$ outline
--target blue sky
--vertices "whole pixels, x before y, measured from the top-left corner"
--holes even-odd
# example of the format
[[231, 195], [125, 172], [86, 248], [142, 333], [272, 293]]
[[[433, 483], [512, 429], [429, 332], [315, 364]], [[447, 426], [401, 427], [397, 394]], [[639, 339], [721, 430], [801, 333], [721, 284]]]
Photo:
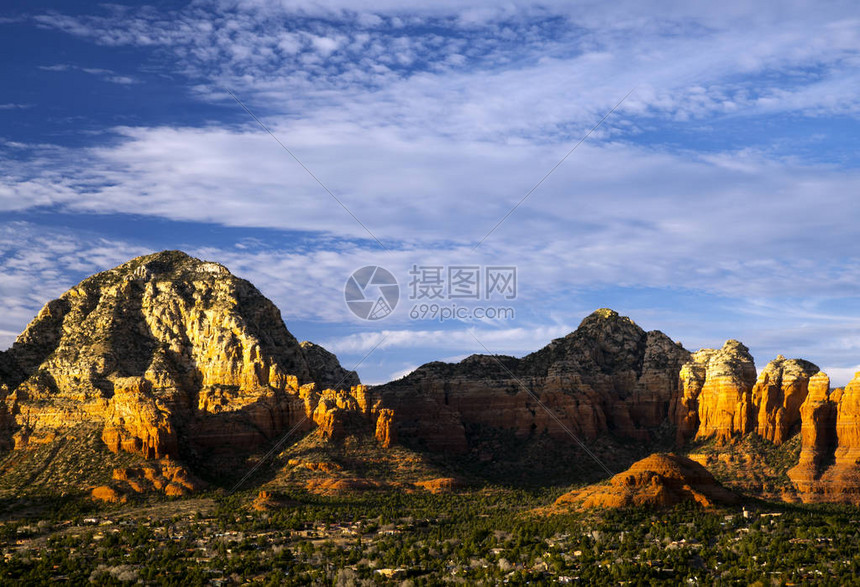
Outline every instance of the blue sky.
[[[813, 360], [843, 385], [860, 366], [860, 247], [857, 243], [860, 127], [860, 18], [851, 2], [674, 3], [670, 2], [303, 1], [227, 0], [147, 3], [7, 2], [0, 8], [0, 302], [0, 346], [8, 346], [43, 304], [88, 275], [149, 251], [176, 248], [223, 264], [254, 283], [279, 306], [292, 333], [333, 349], [348, 368], [356, 365], [365, 382], [383, 382], [431, 359], [454, 360], [478, 351], [523, 355], [574, 329], [592, 309], [609, 305], [647, 329], [660, 329], [693, 350], [736, 338], [749, 345], [760, 369], [778, 353]], [[503, 304], [515, 310], [515, 319], [410, 320], [406, 286], [411, 266], [517, 266], [518, 296]], [[343, 286], [352, 271], [367, 265], [385, 266], [405, 288], [395, 313], [372, 323], [353, 317], [343, 300]], [[616, 110], [477, 248], [478, 241], [614, 106]], [[233, 92], [347, 209], [349, 213], [228, 95]]]

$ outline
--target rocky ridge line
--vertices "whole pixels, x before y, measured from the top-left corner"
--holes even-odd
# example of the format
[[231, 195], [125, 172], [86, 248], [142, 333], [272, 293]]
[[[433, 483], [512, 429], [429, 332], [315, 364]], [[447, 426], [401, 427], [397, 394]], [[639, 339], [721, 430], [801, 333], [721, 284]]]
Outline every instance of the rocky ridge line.
[[[428, 363], [400, 380], [373, 389], [396, 415], [400, 437], [418, 439], [432, 450], [462, 453], [469, 449], [466, 427], [481, 425], [511, 430], [519, 438], [524, 439], [545, 433], [555, 439], [570, 442], [565, 427], [588, 441], [610, 432], [618, 436], [644, 440], [667, 419], [670, 403], [678, 388], [677, 373], [689, 357], [689, 352], [659, 331], [646, 332], [630, 320], [609, 309], [601, 309], [585, 318], [576, 331], [521, 359], [504, 356], [474, 355], [457, 364]], [[542, 409], [524, 387], [536, 394], [542, 403], [555, 411], [565, 428]]]

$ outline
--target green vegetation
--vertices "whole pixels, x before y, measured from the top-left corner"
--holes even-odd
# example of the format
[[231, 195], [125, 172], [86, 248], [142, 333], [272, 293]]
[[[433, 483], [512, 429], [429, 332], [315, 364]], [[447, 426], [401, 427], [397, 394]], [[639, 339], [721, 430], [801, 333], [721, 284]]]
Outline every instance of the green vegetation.
[[777, 497], [783, 491], [793, 491], [794, 487], [787, 475], [787, 471], [797, 464], [801, 448], [801, 435], [797, 434], [781, 445], [777, 446], [755, 434], [749, 434], [730, 443], [722, 444], [713, 439], [693, 443], [684, 451], [688, 454], [705, 455], [708, 459], [707, 468], [721, 483], [729, 487], [762, 495]]
[[261, 512], [248, 507], [256, 494], [213, 494], [199, 498], [98, 509], [85, 499], [47, 500], [37, 508], [34, 497], [26, 504], [3, 503], [0, 544], [5, 561], [0, 570], [2, 583], [44, 583], [64, 579], [73, 583], [118, 584], [275, 584], [296, 585], [401, 584], [428, 585], [451, 581], [466, 584], [521, 584], [546, 585], [570, 582], [593, 584], [700, 584], [807, 583], [841, 585], [860, 584], [860, 540], [857, 508], [840, 506], [804, 506], [751, 502], [744, 507], [707, 511], [688, 505], [665, 511], [638, 509], [546, 515], [534, 509], [551, 504], [561, 490], [486, 489], [445, 495], [393, 491], [322, 497], [295, 491], [276, 496], [283, 506]]

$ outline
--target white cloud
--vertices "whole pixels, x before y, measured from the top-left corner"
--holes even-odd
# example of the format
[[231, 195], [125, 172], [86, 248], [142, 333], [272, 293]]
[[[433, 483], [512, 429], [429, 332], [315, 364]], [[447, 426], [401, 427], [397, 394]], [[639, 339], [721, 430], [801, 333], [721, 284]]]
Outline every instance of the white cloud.
[[433, 348], [449, 351], [465, 350], [470, 353], [485, 354], [484, 345], [494, 354], [503, 354], [507, 353], [522, 354], [534, 351], [548, 343], [553, 339], [566, 335], [574, 329], [569, 326], [558, 325], [527, 328], [523, 327], [473, 330], [469, 329], [441, 330], [385, 330], [359, 333], [339, 338], [324, 340], [321, 344], [335, 353], [356, 354], [368, 352], [383, 338], [383, 342], [377, 347], [383, 350], [390, 348]]
[[113, 70], [101, 68], [83, 67], [77, 65], [67, 64], [56, 64], [45, 66], [38, 66], [39, 70], [54, 72], [79, 71], [98, 77], [102, 80], [107, 82], [121, 84], [125, 85], [139, 83], [139, 81], [133, 77], [124, 75], [117, 75]]
[[[581, 283], [657, 286], [669, 283], [726, 294], [765, 295], [768, 289], [795, 295], [811, 294], [824, 279], [834, 291], [845, 292], [856, 286], [857, 256], [842, 245], [852, 239], [859, 208], [851, 193], [860, 178], [857, 172], [782, 160], [749, 150], [701, 156], [661, 153], [626, 143], [585, 144], [473, 254], [469, 251], [557, 159], [567, 145], [460, 143], [440, 137], [409, 138], [394, 130], [314, 119], [272, 127], [303, 161], [373, 233], [397, 253], [395, 261], [404, 265], [429, 256], [493, 259], [529, 267], [533, 281], [549, 284], [569, 281], [557, 271], [563, 268]], [[224, 225], [318, 232], [331, 238], [368, 239], [367, 233], [264, 132], [209, 128], [124, 128], [122, 142], [89, 150], [45, 153], [34, 165], [7, 160], [0, 186], [0, 208], [14, 211], [53, 204], [74, 212], [140, 214], [177, 220], [206, 221]], [[338, 252], [339, 271], [374, 255], [375, 243], [351, 255]]]
[[[385, 254], [315, 181], [249, 119], [240, 125], [122, 127], [97, 147], [67, 149], [2, 141], [0, 148], [0, 211], [49, 210], [57, 214], [128, 214], [237, 227], [260, 227], [310, 233], [314, 244], [291, 247], [262, 243], [193, 249], [192, 253], [219, 260], [254, 282], [283, 309], [285, 317], [353, 326], [342, 300], [342, 283], [351, 271], [372, 261], [404, 274], [411, 263], [506, 263], [520, 266], [523, 288], [517, 311], [534, 308], [524, 321], [485, 332], [493, 351], [522, 353], [540, 347], [591, 309], [568, 299], [606, 286], [723, 297], [748, 315], [753, 326], [724, 325], [767, 353], [779, 346], [778, 332], [789, 348], [809, 350], [812, 333], [840, 369], [852, 363], [854, 322], [837, 323], [848, 311], [818, 312], [826, 300], [851, 298], [860, 286], [860, 259], [852, 247], [860, 214], [856, 200], [857, 168], [809, 163], [796, 148], [779, 149], [766, 133], [748, 147], [720, 146], [695, 151], [695, 141], [734, 145], [737, 141], [710, 136], [734, 120], [738, 126], [770, 116], [857, 117], [860, 76], [860, 27], [850, 4], [740, 3], [666, 5], [652, 2], [595, 3], [459, 2], [274, 2], [200, 2], [175, 12], [108, 6], [94, 16], [38, 15], [33, 22], [103, 45], [144, 47], [167, 75], [183, 75], [193, 98], [239, 110], [222, 88], [231, 88], [390, 250]], [[0, 262], [10, 330], [78, 271], [118, 258], [98, 252], [106, 247], [63, 241], [43, 245], [35, 228], [12, 227], [35, 240]], [[409, 348], [478, 350], [466, 331], [418, 330], [401, 315], [391, 318], [392, 340]], [[469, 249], [633, 86], [629, 99], [473, 254]], [[135, 83], [136, 78], [102, 68], [47, 63], [43, 71], [81, 71], [113, 83]], [[679, 319], [679, 335], [714, 347], [719, 326], [697, 331], [690, 319]], [[813, 300], [808, 316], [758, 304], [802, 297]], [[346, 353], [367, 348], [369, 333], [329, 339]], [[658, 139], [665, 128], [682, 128], [696, 139], [678, 148]], [[49, 254], [60, 246], [71, 248], [54, 267]], [[675, 324], [666, 312], [649, 316], [656, 323]], [[30, 294], [26, 284], [45, 274], [44, 284]], [[136, 246], [120, 243], [115, 250], [129, 254]]]
[[[288, 326], [296, 335], [316, 341], [336, 353], [345, 365], [355, 364], [384, 337], [383, 343], [359, 369], [365, 381], [379, 383], [412, 369], [420, 362], [432, 360], [457, 361], [470, 354], [490, 352], [520, 356], [541, 348], [551, 340], [573, 331], [580, 320], [603, 301], [589, 303], [587, 291], [596, 286], [562, 258], [542, 259], [539, 255], [521, 267], [521, 299], [511, 303], [520, 310], [516, 319], [493, 324], [422, 321], [408, 319], [408, 289], [404, 282], [402, 308], [382, 324], [361, 322], [350, 315], [344, 303], [342, 290], [347, 274], [364, 263], [368, 256], [386, 261], [400, 278], [411, 259], [434, 258], [442, 262], [460, 258], [461, 250], [426, 250], [396, 251], [391, 255], [355, 250], [334, 242], [320, 250], [288, 250], [252, 243], [250, 248], [188, 248], [188, 252], [201, 258], [224, 263], [235, 274], [250, 280], [281, 309]], [[856, 298], [820, 286], [824, 277], [814, 274], [809, 280], [820, 282], [816, 293], [811, 290], [802, 301], [777, 301], [772, 289], [769, 298], [746, 298], [741, 288], [730, 297], [707, 300], [694, 290], [688, 294], [700, 301], [674, 305], [670, 302], [656, 306], [631, 287], [621, 310], [647, 329], [660, 329], [690, 348], [719, 347], [726, 338], [737, 338], [750, 346], [760, 368], [778, 354], [812, 360], [829, 373], [834, 385], [845, 385], [860, 353], [860, 318], [855, 318]], [[132, 257], [152, 252], [151, 248], [66, 230], [49, 229], [26, 223], [0, 224], [0, 296], [4, 301], [4, 312], [0, 318], [0, 346], [7, 346], [46, 302], [54, 298], [88, 275], [117, 265]], [[540, 262], [544, 269], [556, 265], [553, 272], [537, 276], [527, 268]], [[756, 272], [750, 271], [748, 284], [755, 285]], [[770, 274], [758, 275], [764, 287]]]
[[109, 76], [103, 79], [107, 81], [118, 84], [127, 85], [132, 84], [139, 83], [135, 78], [128, 76]]
[[[413, 88], [435, 97], [446, 115], [436, 122], [452, 121], [452, 131], [466, 123], [472, 130], [494, 131], [497, 124], [516, 132], [555, 132], [559, 124], [586, 123], [638, 83], [643, 88], [627, 107], [637, 112], [686, 120], [715, 114], [796, 111], [813, 114], [819, 108], [856, 112], [857, 61], [860, 44], [857, 22], [849, 9], [798, 3], [789, 10], [748, 6], [744, 3], [721, 3], [720, 11], [700, 6], [686, 10], [649, 3], [628, 3], [623, 18], [616, 5], [551, 3], [538, 6], [520, 2], [503, 8], [485, 3], [400, 4], [366, 7], [327, 3], [247, 3], [238, 4], [197, 4], [186, 10], [162, 15], [151, 10], [113, 12], [103, 16], [72, 17], [54, 13], [36, 16], [37, 23], [108, 45], [163, 46], [174, 52], [178, 67], [196, 79], [211, 80], [199, 89], [218, 100], [220, 86], [236, 87], [254, 103], [271, 108], [295, 108], [296, 101], [334, 98], [333, 88], [344, 98], [337, 108], [352, 101], [355, 88], [410, 90], [393, 86], [414, 78]], [[407, 30], [396, 27], [390, 14], [411, 14]], [[306, 22], [296, 20], [296, 14], [323, 17]], [[529, 125], [514, 126], [528, 113]]]
[[314, 48], [324, 57], [326, 57], [336, 50], [337, 50], [341, 43], [336, 39], [328, 37], [314, 36], [311, 41]]

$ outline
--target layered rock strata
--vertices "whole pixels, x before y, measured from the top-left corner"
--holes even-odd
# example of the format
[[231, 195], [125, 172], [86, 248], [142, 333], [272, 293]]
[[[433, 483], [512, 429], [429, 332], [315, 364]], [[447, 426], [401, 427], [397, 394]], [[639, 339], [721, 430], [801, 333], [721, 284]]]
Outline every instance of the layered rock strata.
[[808, 396], [800, 408], [802, 419], [802, 446], [798, 464], [787, 472], [804, 501], [820, 501], [854, 503], [860, 502], [860, 373], [856, 374], [844, 389], [829, 390], [829, 381], [824, 373], [819, 373], [810, 380]]
[[457, 364], [431, 363], [423, 366], [404, 378], [374, 389], [397, 416], [399, 436], [416, 439], [432, 450], [462, 452], [468, 449], [467, 428], [478, 425], [509, 430], [522, 439], [545, 433], [555, 439], [571, 442], [570, 433], [589, 441], [604, 433], [645, 440], [650, 432], [666, 421], [672, 399], [678, 392], [678, 370], [689, 358], [689, 352], [659, 331], [646, 332], [630, 320], [604, 308], [588, 316], [576, 331], [521, 359], [504, 356], [474, 355]]
[[725, 442], [752, 432], [777, 446], [801, 431], [802, 447], [798, 463], [788, 474], [805, 500], [860, 501], [860, 374], [843, 390], [829, 390], [829, 378], [810, 362], [778, 356], [757, 375], [753, 359], [745, 345], [731, 339], [721, 348], [690, 353], [659, 331], [648, 332], [610, 309], [599, 310], [586, 317], [576, 331], [523, 358], [474, 355], [457, 364], [428, 363], [399, 381], [371, 388], [360, 385], [357, 374], [342, 367], [334, 355], [314, 343], [298, 343], [285, 326], [276, 307], [255, 288], [217, 263], [204, 262], [174, 250], [143, 257], [89, 278], [45, 306], [8, 351], [0, 353], [0, 451], [54, 442], [80, 423], [98, 422], [105, 447], [168, 463], [259, 450], [293, 429], [297, 434], [317, 427], [323, 437], [336, 441], [357, 433], [373, 436], [382, 448], [402, 440], [435, 451], [462, 453], [470, 449], [471, 440], [487, 428], [506, 430], [522, 441], [544, 435], [569, 443], [573, 436], [587, 442], [604, 435], [646, 441], [669, 424], [675, 425], [679, 446], [698, 439]]
[[[306, 432], [316, 424], [335, 437], [354, 419], [373, 433], [390, 429], [392, 417], [387, 411], [378, 426], [375, 417], [382, 412], [355, 374], [343, 369], [332, 354], [311, 342], [301, 346], [284, 325], [279, 310], [250, 283], [236, 277], [220, 264], [200, 261], [176, 250], [135, 259], [117, 268], [90, 277], [44, 307], [10, 349], [0, 357], [1, 398], [0, 423], [7, 446], [23, 448], [32, 443], [50, 441], [79, 422], [103, 422], [102, 439], [111, 450], [131, 452], [149, 459], [176, 458], [222, 451], [249, 451], [265, 447], [286, 430], [297, 427]], [[337, 390], [325, 389], [334, 384], [344, 384]]]
[[759, 375], [752, 392], [753, 409], [757, 414], [756, 434], [776, 445], [782, 444], [799, 431], [802, 417], [800, 408], [808, 396], [810, 379], [819, 372], [819, 368], [811, 362], [798, 359], [787, 359], [780, 355], [766, 366]]
[[678, 445], [682, 445], [691, 438], [706, 438], [715, 437], [720, 440], [729, 440], [732, 436], [745, 434], [756, 428], [752, 398], [752, 389], [756, 381], [756, 371], [753, 359], [746, 346], [735, 340], [728, 340], [721, 349], [702, 349], [693, 354], [690, 361], [682, 366], [679, 373], [680, 391], [673, 402], [672, 419], [677, 428]]

